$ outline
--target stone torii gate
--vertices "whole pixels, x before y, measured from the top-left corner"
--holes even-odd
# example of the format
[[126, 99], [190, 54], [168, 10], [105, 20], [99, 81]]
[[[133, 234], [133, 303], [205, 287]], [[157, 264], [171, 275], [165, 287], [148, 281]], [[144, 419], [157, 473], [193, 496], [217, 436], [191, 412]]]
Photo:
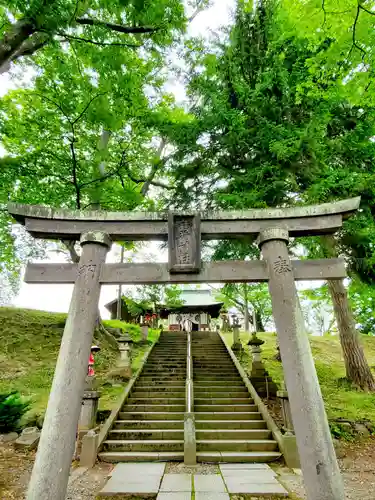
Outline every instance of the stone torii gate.
[[[286, 383], [289, 394], [297, 443], [308, 500], [344, 500], [344, 492], [311, 351], [296, 292], [295, 280], [338, 279], [346, 276], [343, 259], [290, 260], [288, 250], [289, 237], [332, 234], [342, 226], [342, 220], [359, 208], [359, 197], [330, 204], [303, 207], [210, 213], [143, 213], [91, 212], [58, 210], [42, 207], [9, 203], [8, 212], [36, 238], [80, 241], [82, 251], [79, 264], [28, 264], [24, 281], [30, 283], [74, 283], [73, 293], [59, 353], [39, 446], [28, 490], [27, 500], [64, 500], [66, 492], [91, 344], [97, 315], [101, 284], [125, 284], [227, 282], [251, 282], [268, 281]], [[112, 241], [124, 241], [128, 240], [169, 240], [169, 264], [141, 263], [104, 264]], [[256, 235], [264, 259], [259, 261], [226, 261], [202, 263], [200, 256], [201, 240], [239, 238], [250, 235]]]

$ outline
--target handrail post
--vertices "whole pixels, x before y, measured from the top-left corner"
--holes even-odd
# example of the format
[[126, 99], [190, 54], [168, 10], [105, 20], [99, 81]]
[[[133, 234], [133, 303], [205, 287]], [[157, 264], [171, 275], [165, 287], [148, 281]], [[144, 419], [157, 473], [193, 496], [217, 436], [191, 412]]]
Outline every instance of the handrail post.
[[186, 386], [186, 403], [184, 419], [184, 461], [185, 465], [196, 465], [196, 438], [195, 427], [194, 404], [193, 377], [192, 339], [190, 330], [187, 334], [187, 356], [186, 365], [187, 369]]

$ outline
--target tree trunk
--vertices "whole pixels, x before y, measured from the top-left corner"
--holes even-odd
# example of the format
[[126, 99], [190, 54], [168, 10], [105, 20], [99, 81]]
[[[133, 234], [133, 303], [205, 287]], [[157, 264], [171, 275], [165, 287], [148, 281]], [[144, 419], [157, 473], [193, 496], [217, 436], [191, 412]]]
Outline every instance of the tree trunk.
[[257, 309], [255, 309], [255, 323], [256, 321], [255, 330], [257, 332], [265, 332], [265, 328], [263, 324], [261, 312]]
[[[375, 381], [364, 354], [363, 348], [360, 341], [360, 337], [355, 327], [355, 323], [348, 299], [347, 292], [342, 279], [327, 280], [328, 286], [331, 296], [338, 328], [340, 340], [344, 358], [346, 371], [346, 378], [355, 385], [363, 390], [375, 391]], [[337, 257], [337, 253], [335, 249], [335, 240], [332, 235], [322, 236], [322, 241], [326, 256], [331, 257]]]
[[[118, 290], [117, 310], [117, 315], [116, 313], [117, 319], [117, 320], [121, 320], [122, 318], [122, 286], [120, 283]], [[123, 263], [124, 257], [124, 248], [121, 244], [120, 263]]]
[[0, 42], [0, 62], [1, 74], [7, 67], [7, 63], [11, 61], [12, 56], [19, 50], [22, 45], [30, 36], [34, 32], [35, 28], [34, 24], [32, 21], [25, 19], [21, 19], [11, 26], [11, 29], [5, 34], [3, 38]]
[[340, 340], [344, 356], [347, 379], [363, 390], [375, 391], [375, 381], [364, 354], [359, 335], [355, 327], [354, 319], [350, 307], [346, 289], [341, 278], [334, 280], [328, 280], [328, 286], [331, 294], [334, 310], [339, 331]]
[[249, 310], [248, 308], [249, 306], [247, 294], [247, 284], [245, 283], [243, 284], [244, 294], [244, 328], [247, 333], [250, 331], [250, 327], [249, 325], [250, 321], [249, 316]]

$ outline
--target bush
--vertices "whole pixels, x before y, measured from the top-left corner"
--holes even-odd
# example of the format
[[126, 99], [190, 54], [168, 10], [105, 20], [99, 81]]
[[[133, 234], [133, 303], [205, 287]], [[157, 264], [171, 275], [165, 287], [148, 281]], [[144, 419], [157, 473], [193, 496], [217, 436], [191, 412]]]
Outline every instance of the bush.
[[16, 391], [8, 393], [0, 394], [0, 433], [4, 433], [18, 430], [20, 425], [20, 420], [25, 413], [27, 412], [30, 406], [29, 402], [22, 400], [21, 395]]

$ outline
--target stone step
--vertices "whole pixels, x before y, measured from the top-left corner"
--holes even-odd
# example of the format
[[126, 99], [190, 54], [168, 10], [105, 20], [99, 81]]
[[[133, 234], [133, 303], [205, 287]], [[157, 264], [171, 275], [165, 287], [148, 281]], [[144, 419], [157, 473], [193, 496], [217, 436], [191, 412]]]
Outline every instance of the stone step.
[[131, 393], [132, 397], [160, 397], [164, 395], [164, 393], [169, 397], [184, 397], [185, 393], [185, 386], [162, 386], [150, 389], [149, 387], [138, 387], [138, 384], [135, 388], [134, 392]]
[[172, 379], [159, 379], [147, 377], [143, 377], [141, 376], [138, 381], [137, 384], [137, 388], [141, 386], [145, 386], [148, 387], [161, 385], [161, 386], [165, 385], [166, 386], [178, 386], [178, 387], [185, 383], [184, 379], [180, 380], [171, 378]]
[[[206, 386], [202, 385], [195, 381], [194, 386], [194, 390], [195, 394], [198, 394], [206, 395], [212, 394], [213, 395], [208, 397], [232, 397], [235, 395], [240, 395], [238, 397], [245, 397], [250, 395], [244, 385], [236, 385], [235, 387], [231, 386]], [[220, 396], [221, 392], [224, 396]]]
[[[231, 379], [224, 379], [224, 380], [217, 378], [219, 379], [208, 380], [210, 379], [205, 379], [195, 380], [193, 384], [198, 386], [196, 387], [209, 387], [212, 385], [223, 387], [236, 387], [241, 386], [239, 387], [244, 388], [245, 386], [242, 380], [238, 378]], [[226, 381], [227, 380], [227, 384]]]
[[196, 436], [197, 440], [263, 440], [267, 440], [271, 438], [273, 433], [267, 429], [226, 429], [217, 428], [213, 429], [196, 429]]
[[280, 459], [282, 453], [269, 451], [265, 452], [260, 451], [236, 452], [201, 452], [197, 452], [197, 461], [201, 463], [203, 462], [210, 463], [263, 463], [275, 461]]
[[193, 371], [198, 371], [214, 369], [215, 371], [219, 371], [223, 370], [225, 371], [232, 370], [236, 370], [236, 369], [233, 364], [217, 362], [214, 362], [219, 364], [217, 365], [221, 367], [219, 368], [213, 368], [211, 363], [194, 363], [193, 367]]
[[248, 401], [252, 402], [249, 394], [247, 390], [241, 391], [211, 391], [201, 390], [194, 387], [195, 398], [196, 401], [201, 400], [207, 401], [211, 399], [245, 399]]
[[260, 412], [244, 412], [246, 413], [238, 412], [195, 412], [195, 416], [197, 420], [258, 420], [262, 419]]
[[158, 367], [156, 366], [152, 366], [142, 371], [142, 374], [152, 375], [157, 374], [163, 375], [163, 376], [172, 374], [176, 374], [187, 377], [186, 376], [186, 369], [181, 367], [175, 368], [169, 368], [162, 366]]
[[239, 377], [232, 376], [234, 377], [228, 377], [213, 376], [209, 377], [204, 377], [195, 378], [194, 376], [194, 383], [196, 383], [199, 385], [225, 385], [226, 382], [231, 385], [240, 385], [244, 386], [244, 385], [242, 381]]
[[216, 430], [220, 429], [227, 430], [245, 429], [249, 430], [254, 429], [266, 429], [267, 427], [266, 423], [263, 419], [253, 420], [198, 420], [198, 418], [195, 422], [196, 426], [196, 430], [204, 430], [211, 429]]
[[207, 405], [211, 404], [218, 405], [229, 405], [234, 404], [232, 405], [247, 404], [254, 404], [254, 401], [248, 397], [241, 398], [227, 397], [226, 398], [220, 397], [214, 397], [210, 396], [202, 398], [200, 394], [199, 397], [195, 397], [194, 402], [195, 405]]
[[228, 405], [220, 405], [208, 404], [204, 405], [194, 404], [194, 410], [196, 413], [203, 412], [238, 412], [256, 412], [258, 408], [257, 405], [252, 404]]
[[114, 440], [108, 440], [104, 441], [103, 445], [104, 451], [152, 451], [156, 452], [163, 451], [183, 451], [184, 447], [184, 443], [183, 439], [179, 440], [125, 440], [118, 439]]
[[114, 425], [114, 429], [124, 429], [128, 430], [135, 429], [154, 429], [167, 428], [171, 430], [174, 429], [178, 430], [179, 429], [183, 430], [184, 426], [183, 418], [179, 420], [119, 420], [115, 421]]
[[165, 404], [169, 405], [172, 404], [185, 404], [185, 398], [183, 394], [181, 397], [172, 397], [168, 396], [160, 397], [151, 397], [147, 398], [139, 397], [135, 397], [132, 395], [127, 402], [130, 405], [139, 405], [158, 404], [156, 405]]
[[222, 451], [226, 452], [231, 451], [235, 452], [250, 451], [277, 451], [277, 442], [273, 440], [262, 439], [258, 440], [255, 439], [251, 440], [242, 439], [224, 440], [201, 440], [199, 439], [196, 441], [197, 451]]
[[123, 412], [123, 411], [119, 413], [119, 419], [122, 420], [133, 420], [131, 419], [138, 420], [184, 420], [184, 412], [147, 412], [149, 413], [141, 412]]
[[199, 369], [194, 369], [193, 372], [194, 377], [198, 378], [211, 375], [218, 376], [218, 375], [224, 377], [234, 376], [239, 377], [238, 371], [235, 368], [217, 370], [209, 367], [205, 368]]
[[114, 440], [118, 439], [125, 440], [184, 440], [184, 429], [182, 428], [180, 429], [115, 429], [109, 432], [109, 440]]
[[127, 404], [123, 407], [122, 411], [137, 412], [142, 412], [146, 413], [151, 412], [185, 412], [185, 403], [182, 404], [161, 404], [139, 405]]
[[105, 462], [115, 463], [120, 462], [157, 462], [183, 461], [184, 457], [184, 453], [182, 452], [116, 452], [103, 452], [98, 455], [101, 460]]
[[161, 370], [165, 372], [178, 370], [182, 371], [186, 374], [186, 364], [184, 363], [169, 365], [161, 363], [154, 363], [147, 366], [145, 366], [144, 370], [149, 371], [157, 371]]

